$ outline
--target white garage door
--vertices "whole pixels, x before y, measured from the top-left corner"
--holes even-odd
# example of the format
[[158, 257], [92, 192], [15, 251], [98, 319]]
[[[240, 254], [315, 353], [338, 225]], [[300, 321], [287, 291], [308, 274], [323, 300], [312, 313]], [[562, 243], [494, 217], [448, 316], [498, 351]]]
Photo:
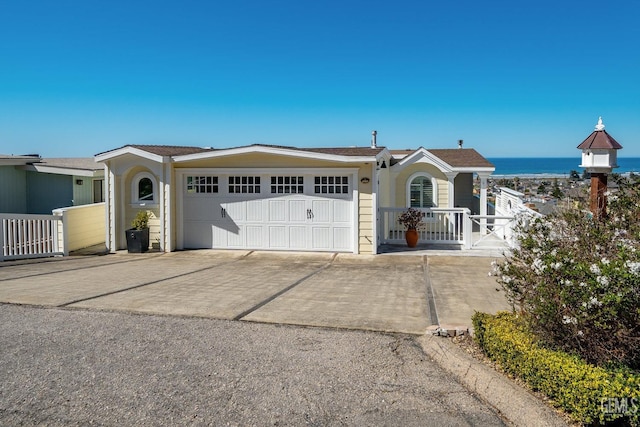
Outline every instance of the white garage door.
[[352, 175], [336, 174], [293, 175], [289, 174], [246, 175], [186, 174], [183, 179], [183, 248], [223, 248], [246, 249], [332, 251], [353, 251], [354, 211]]

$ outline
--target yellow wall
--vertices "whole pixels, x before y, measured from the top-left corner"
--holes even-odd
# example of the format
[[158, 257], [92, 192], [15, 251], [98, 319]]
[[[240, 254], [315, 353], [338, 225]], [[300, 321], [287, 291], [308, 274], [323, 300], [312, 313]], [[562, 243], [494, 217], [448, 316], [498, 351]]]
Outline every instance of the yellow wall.
[[419, 172], [424, 172], [430, 175], [436, 179], [438, 195], [437, 196], [437, 203], [438, 207], [448, 207], [448, 182], [447, 178], [436, 166], [424, 163], [415, 163], [408, 166], [397, 175], [395, 181], [395, 207], [406, 207], [408, 204], [406, 195], [407, 191], [407, 181], [412, 174]]
[[105, 242], [105, 203], [97, 203], [95, 204], [86, 205], [70, 208], [59, 209], [66, 215], [67, 236], [68, 246], [66, 251], [72, 251], [103, 243]]

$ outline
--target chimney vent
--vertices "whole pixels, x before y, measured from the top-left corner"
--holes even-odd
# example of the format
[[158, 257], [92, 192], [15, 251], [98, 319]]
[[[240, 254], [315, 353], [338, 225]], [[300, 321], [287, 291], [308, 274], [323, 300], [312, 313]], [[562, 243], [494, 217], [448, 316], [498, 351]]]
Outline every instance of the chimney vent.
[[461, 149], [463, 148], [463, 141], [461, 138], [458, 142], [458, 148]]
[[377, 148], [377, 139], [376, 141], [377, 135], [377, 131], [373, 129], [372, 134], [371, 147], [372, 149]]

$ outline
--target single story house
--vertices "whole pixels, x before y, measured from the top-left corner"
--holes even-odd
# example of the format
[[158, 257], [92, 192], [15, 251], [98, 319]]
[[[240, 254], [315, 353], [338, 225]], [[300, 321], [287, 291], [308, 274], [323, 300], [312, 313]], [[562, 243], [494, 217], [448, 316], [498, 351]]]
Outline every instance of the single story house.
[[100, 202], [104, 202], [104, 164], [96, 163], [93, 158], [42, 158], [37, 155], [27, 155], [17, 156], [0, 154], [0, 213], [37, 214], [51, 214], [52, 210], [63, 207], [77, 206]]
[[[393, 151], [377, 146], [374, 133], [370, 147], [304, 148], [260, 144], [224, 149], [152, 145], [128, 145], [96, 155], [95, 160], [105, 164], [105, 188], [107, 216], [107, 247], [112, 251], [126, 248], [125, 233], [139, 210], [146, 210], [152, 214], [150, 224], [151, 244], [163, 251], [202, 248], [308, 251], [329, 251], [374, 254], [378, 252], [382, 209], [414, 207], [429, 208], [467, 208], [475, 213], [487, 215], [486, 187], [488, 177], [496, 168], [474, 149], [465, 148]], [[480, 201], [473, 194], [474, 175], [481, 182]]]

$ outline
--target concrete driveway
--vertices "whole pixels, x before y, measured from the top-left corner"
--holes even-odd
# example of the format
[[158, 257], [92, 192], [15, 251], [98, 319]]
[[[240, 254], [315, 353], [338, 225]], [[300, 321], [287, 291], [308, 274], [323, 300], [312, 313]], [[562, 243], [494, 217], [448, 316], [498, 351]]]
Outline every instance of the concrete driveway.
[[430, 324], [470, 326], [470, 318], [475, 310], [492, 312], [508, 308], [503, 294], [496, 292], [496, 281], [487, 275], [492, 258], [411, 255], [405, 256], [369, 256], [344, 254], [290, 253], [203, 250], [168, 253], [129, 254], [123, 253], [104, 256], [84, 256], [17, 262], [0, 263], [0, 302], [20, 304], [205, 317], [235, 320], [422, 334]]

